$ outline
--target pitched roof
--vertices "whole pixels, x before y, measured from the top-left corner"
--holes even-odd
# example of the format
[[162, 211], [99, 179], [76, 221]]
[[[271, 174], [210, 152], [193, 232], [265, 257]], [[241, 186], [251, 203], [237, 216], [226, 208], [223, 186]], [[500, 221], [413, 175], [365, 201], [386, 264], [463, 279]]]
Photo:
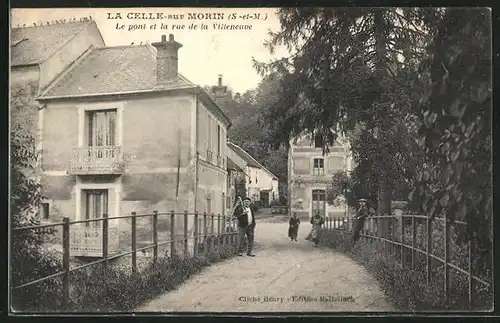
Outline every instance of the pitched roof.
[[232, 158], [227, 157], [227, 168], [230, 169], [239, 171], [243, 172], [244, 170], [235, 162], [231, 159]]
[[228, 146], [234, 151], [243, 159], [246, 161], [249, 166], [253, 167], [260, 168], [261, 166], [254, 158], [243, 149], [237, 145], [231, 142], [227, 142]]
[[268, 173], [273, 179], [278, 180], [279, 180], [279, 178], [266, 168], [263, 166], [262, 165], [262, 169]]
[[237, 145], [233, 143], [228, 141], [228, 146], [245, 160], [248, 164], [250, 166], [254, 167], [259, 168], [267, 172], [274, 179], [278, 180], [278, 177], [271, 172], [266, 168], [247, 152], [243, 149]]
[[[55, 85], [42, 95], [42, 98], [47, 97], [90, 95], [113, 93], [118, 93], [151, 90], [157, 88], [157, 80], [156, 71], [157, 67], [156, 56], [156, 49], [150, 45], [131, 45], [127, 46], [105, 47], [93, 49], [85, 58], [58, 81]], [[170, 83], [164, 85], [164, 88], [174, 89], [195, 85], [180, 75]]]
[[66, 43], [69, 41], [88, 25], [96, 22], [90, 21], [77, 21], [79, 22], [59, 23], [55, 23], [50, 25], [46, 25], [26, 27], [12, 28], [11, 35], [11, 66], [38, 64], [44, 61], [50, 57]]

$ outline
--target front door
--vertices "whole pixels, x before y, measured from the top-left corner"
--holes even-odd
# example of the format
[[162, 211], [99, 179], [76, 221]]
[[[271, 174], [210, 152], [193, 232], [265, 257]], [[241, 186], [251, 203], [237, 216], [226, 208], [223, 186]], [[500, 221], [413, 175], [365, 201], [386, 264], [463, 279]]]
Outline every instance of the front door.
[[312, 191], [312, 215], [317, 214], [315, 213], [319, 212], [321, 216], [325, 216], [326, 206], [326, 191], [321, 189], [317, 189]]
[[[78, 257], [102, 257], [104, 249], [103, 246], [103, 220], [86, 222], [71, 228], [70, 240], [70, 249], [71, 255]], [[110, 209], [108, 197], [109, 193], [108, 189], [86, 189], [81, 191], [81, 215], [84, 220], [99, 219], [108, 217]], [[108, 226], [108, 244], [107, 246], [108, 254], [112, 254], [118, 252], [119, 242], [119, 238], [118, 229], [114, 227]]]
[[261, 200], [263, 208], [264, 207], [269, 207], [269, 192], [261, 192], [260, 195]]

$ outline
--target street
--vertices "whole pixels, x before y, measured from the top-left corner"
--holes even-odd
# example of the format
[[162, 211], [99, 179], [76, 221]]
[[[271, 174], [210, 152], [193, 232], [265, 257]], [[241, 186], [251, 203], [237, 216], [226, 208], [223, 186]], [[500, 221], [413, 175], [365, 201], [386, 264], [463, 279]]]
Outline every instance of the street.
[[298, 242], [291, 242], [287, 237], [288, 223], [275, 217], [258, 220], [255, 233], [255, 257], [236, 257], [210, 266], [181, 285], [178, 290], [169, 292], [155, 299], [136, 311], [145, 312], [197, 311], [202, 312], [235, 312], [239, 311], [258, 312], [346, 311], [389, 311], [394, 310], [379, 289], [377, 281], [360, 266], [345, 256], [325, 247], [314, 248], [312, 244], [304, 239], [310, 229], [310, 224], [304, 223], [300, 226]]

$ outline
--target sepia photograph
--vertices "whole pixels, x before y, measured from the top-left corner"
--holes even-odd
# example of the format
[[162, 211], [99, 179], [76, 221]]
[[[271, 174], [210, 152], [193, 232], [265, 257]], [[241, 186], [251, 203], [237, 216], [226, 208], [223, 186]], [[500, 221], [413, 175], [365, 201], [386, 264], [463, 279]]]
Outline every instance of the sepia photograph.
[[493, 312], [492, 81], [492, 20], [490, 7], [326, 7], [240, 8], [140, 7], [136, 8], [15, 8], [10, 10], [9, 144], [9, 315], [97, 313], [173, 314], [177, 313], [296, 314], [307, 313], [392, 314]]

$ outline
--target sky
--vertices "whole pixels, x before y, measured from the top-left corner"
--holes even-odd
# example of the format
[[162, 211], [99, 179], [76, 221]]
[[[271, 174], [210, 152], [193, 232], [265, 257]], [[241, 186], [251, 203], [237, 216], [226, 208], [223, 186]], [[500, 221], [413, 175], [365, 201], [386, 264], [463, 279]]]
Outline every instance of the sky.
[[[63, 19], [69, 20], [74, 18], [78, 19], [91, 16], [99, 28], [107, 46], [115, 46], [155, 42], [160, 41], [162, 35], [174, 34], [175, 40], [183, 45], [179, 52], [179, 72], [192, 82], [200, 86], [215, 85], [219, 74], [222, 75], [224, 85], [230, 87], [233, 91], [242, 93], [257, 86], [261, 79], [252, 64], [252, 56], [259, 61], [268, 61], [273, 58], [278, 58], [289, 55], [284, 48], [279, 48], [273, 57], [263, 43], [268, 37], [268, 30], [279, 31], [280, 25], [276, 15], [276, 8], [182, 8], [85, 8], [11, 9], [11, 20], [12, 26], [22, 25], [31, 26]], [[251, 25], [253, 30], [214, 30], [213, 23]], [[188, 19], [188, 13], [196, 14], [219, 13], [224, 14], [224, 20], [205, 19], [199, 20]], [[129, 13], [147, 14], [146, 19], [127, 19]], [[150, 12], [153, 16], [161, 12], [166, 17], [161, 20], [148, 19]], [[127, 30], [130, 24], [138, 26], [146, 23], [146, 29]], [[185, 25], [185, 30], [171, 30], [171, 24]], [[260, 14], [260, 19], [245, 19], [245, 15], [255, 17], [255, 14]], [[193, 23], [198, 26], [196, 30], [189, 30], [188, 27]], [[167, 30], [160, 30], [161, 23], [169, 26]], [[208, 30], [199, 30], [202, 23], [208, 26]], [[116, 25], [125, 25], [125, 29], [119, 31]], [[178, 19], [169, 19], [167, 15], [177, 15]], [[151, 30], [149, 26], [156, 23], [157, 30]], [[123, 19], [109, 19], [120, 14]], [[229, 19], [232, 13], [236, 14], [236, 19]], [[185, 15], [182, 20], [179, 15]]]

